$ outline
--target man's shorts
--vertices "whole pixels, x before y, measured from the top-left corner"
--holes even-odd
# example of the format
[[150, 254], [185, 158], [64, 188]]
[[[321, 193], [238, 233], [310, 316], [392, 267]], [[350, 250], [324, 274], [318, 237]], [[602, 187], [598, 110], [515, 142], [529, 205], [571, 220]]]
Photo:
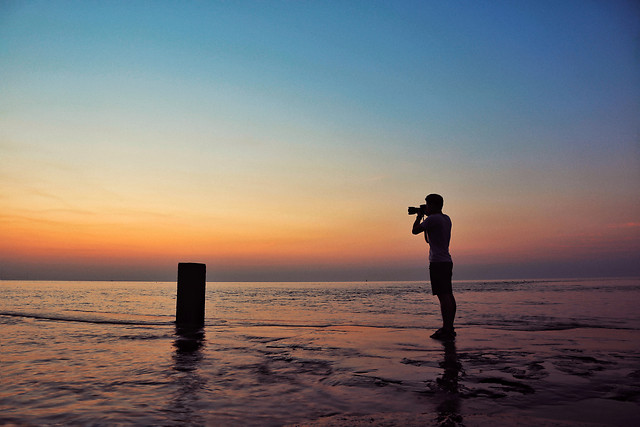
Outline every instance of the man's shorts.
[[452, 279], [453, 263], [449, 262], [431, 262], [429, 265], [430, 278], [433, 295], [439, 295], [452, 294]]

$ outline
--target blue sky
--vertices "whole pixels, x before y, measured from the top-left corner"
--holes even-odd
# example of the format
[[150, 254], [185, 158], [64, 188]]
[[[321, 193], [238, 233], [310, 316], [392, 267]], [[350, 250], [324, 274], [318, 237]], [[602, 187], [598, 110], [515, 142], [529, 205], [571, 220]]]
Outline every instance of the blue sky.
[[[425, 244], [410, 238], [405, 209], [431, 192], [443, 193], [456, 228], [452, 250], [466, 275], [528, 274], [553, 262], [549, 274], [572, 275], [577, 266], [623, 259], [623, 266], [607, 272], [638, 273], [639, 228], [640, 6], [633, 1], [291, 2], [67, 2], [9, 1], [0, 6], [0, 142], [4, 239], [18, 241], [0, 248], [0, 261], [15, 277], [35, 269], [46, 277], [46, 265], [69, 265], [61, 275], [72, 278], [78, 270], [103, 275], [104, 252], [131, 240], [155, 240], [163, 252], [135, 243], [120, 257], [111, 254], [112, 271], [136, 263], [163, 276], [165, 267], [188, 257], [220, 264], [226, 278], [262, 279], [278, 268], [299, 281], [305, 269], [330, 278], [361, 276], [414, 278], [424, 266]], [[197, 243], [170, 250], [175, 234], [191, 239], [190, 226], [203, 229]], [[93, 240], [99, 247], [94, 258], [86, 253]], [[331, 254], [334, 243], [349, 254]], [[262, 254], [270, 264], [252, 265]], [[38, 244], [35, 236], [46, 236], [47, 245]], [[104, 235], [121, 235], [116, 244]], [[259, 231], [248, 231], [246, 224], [255, 224]]]

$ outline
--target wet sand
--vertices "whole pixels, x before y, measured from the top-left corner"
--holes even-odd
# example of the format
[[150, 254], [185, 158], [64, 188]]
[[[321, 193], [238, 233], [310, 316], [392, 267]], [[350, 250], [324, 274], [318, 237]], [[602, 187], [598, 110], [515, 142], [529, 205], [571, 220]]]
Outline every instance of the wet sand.
[[129, 284], [5, 284], [1, 318], [0, 425], [98, 425], [389, 426], [640, 426], [640, 319], [636, 308], [640, 287], [636, 281], [491, 283], [461, 284], [457, 341], [447, 344], [428, 338], [439, 322], [436, 302], [417, 285], [357, 284], [221, 286], [210, 294], [212, 302], [204, 331], [177, 331], [168, 312], [175, 310], [174, 284], [159, 285]]
[[[296, 365], [296, 375], [302, 370], [317, 377], [316, 388], [329, 387], [335, 398], [345, 400], [345, 412], [291, 425], [319, 426], [458, 425], [472, 426], [507, 425], [553, 426], [635, 426], [640, 420], [640, 356], [635, 353], [639, 337], [637, 331], [581, 328], [543, 331], [511, 331], [473, 327], [459, 328], [456, 342], [444, 343], [427, 338], [430, 331], [415, 329], [383, 329], [360, 327], [331, 327], [286, 338], [278, 328], [258, 328], [253, 333], [266, 343], [265, 350], [272, 352], [270, 359], [280, 361], [264, 368], [273, 374], [287, 375], [288, 365]], [[349, 412], [350, 400], [359, 400], [357, 412]]]

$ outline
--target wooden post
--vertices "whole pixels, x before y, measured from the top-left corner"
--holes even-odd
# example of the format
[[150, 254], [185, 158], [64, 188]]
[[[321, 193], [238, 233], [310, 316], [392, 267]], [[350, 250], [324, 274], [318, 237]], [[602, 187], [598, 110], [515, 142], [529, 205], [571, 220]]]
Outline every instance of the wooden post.
[[204, 326], [205, 310], [206, 268], [206, 264], [192, 263], [179, 263], [178, 268], [177, 296], [176, 315], [176, 324], [186, 326], [200, 327]]

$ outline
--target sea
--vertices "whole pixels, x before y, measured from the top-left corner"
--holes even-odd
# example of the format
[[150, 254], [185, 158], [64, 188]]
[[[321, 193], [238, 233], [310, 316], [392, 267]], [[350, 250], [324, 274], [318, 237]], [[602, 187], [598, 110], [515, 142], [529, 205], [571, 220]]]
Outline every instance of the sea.
[[640, 422], [640, 278], [591, 279], [455, 281], [454, 290], [458, 305], [455, 341], [443, 343], [428, 338], [441, 324], [438, 302], [431, 294], [428, 282], [207, 283], [205, 328], [187, 330], [175, 327], [176, 282], [124, 282], [0, 281], [0, 425], [493, 425], [553, 425], [625, 425]]

